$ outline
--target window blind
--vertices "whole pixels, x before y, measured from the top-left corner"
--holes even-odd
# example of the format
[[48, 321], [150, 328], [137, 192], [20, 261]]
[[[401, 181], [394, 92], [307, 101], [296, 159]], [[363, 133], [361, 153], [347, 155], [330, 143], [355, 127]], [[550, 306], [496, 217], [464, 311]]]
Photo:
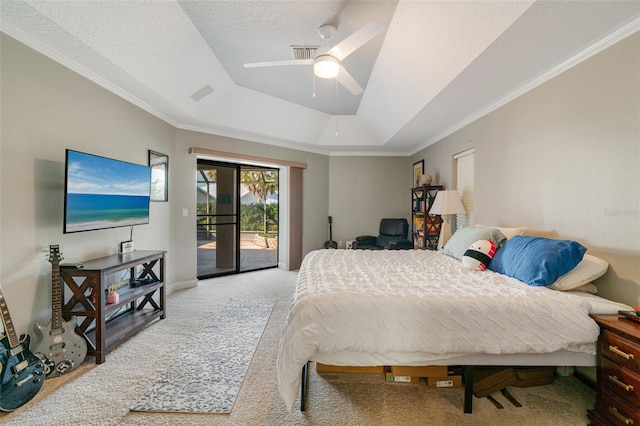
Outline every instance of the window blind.
[[456, 169], [456, 181], [458, 194], [465, 208], [466, 214], [456, 214], [456, 230], [466, 226], [471, 226], [475, 223], [473, 215], [474, 207], [473, 201], [474, 189], [474, 150], [470, 149], [453, 156]]

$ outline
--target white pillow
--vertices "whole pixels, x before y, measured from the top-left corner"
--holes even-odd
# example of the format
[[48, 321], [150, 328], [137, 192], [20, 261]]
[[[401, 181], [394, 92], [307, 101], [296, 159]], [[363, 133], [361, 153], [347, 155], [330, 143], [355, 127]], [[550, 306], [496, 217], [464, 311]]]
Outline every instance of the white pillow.
[[499, 230], [507, 239], [508, 240], [515, 236], [519, 235], [523, 235], [526, 229], [526, 227], [522, 227], [510, 228], [506, 227], [488, 226], [480, 224], [476, 224], [475, 227], [490, 228], [494, 228]]
[[584, 254], [583, 259], [572, 270], [558, 278], [554, 283], [548, 286], [550, 289], [566, 291], [567, 290], [572, 290], [591, 282], [605, 274], [609, 265], [605, 260], [599, 258], [588, 254]]
[[577, 291], [596, 295], [598, 291], [598, 289], [595, 284], [592, 283], [588, 283], [581, 286], [572, 289], [571, 291]]

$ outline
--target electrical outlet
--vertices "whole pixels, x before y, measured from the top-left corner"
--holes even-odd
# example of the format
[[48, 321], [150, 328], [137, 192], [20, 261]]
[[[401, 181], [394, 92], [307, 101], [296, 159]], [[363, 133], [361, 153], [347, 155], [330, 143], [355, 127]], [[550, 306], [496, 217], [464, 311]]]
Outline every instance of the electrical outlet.
[[338, 246], [339, 248], [343, 247], [343, 241], [339, 240], [338, 242]]

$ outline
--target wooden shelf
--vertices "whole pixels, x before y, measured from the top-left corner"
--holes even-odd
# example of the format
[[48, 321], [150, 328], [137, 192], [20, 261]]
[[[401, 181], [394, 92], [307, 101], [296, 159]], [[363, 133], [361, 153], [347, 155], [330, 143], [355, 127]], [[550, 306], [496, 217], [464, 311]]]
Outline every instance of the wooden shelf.
[[[71, 296], [63, 307], [63, 317], [68, 320], [74, 315], [79, 321], [76, 331], [85, 337], [89, 348], [88, 355], [94, 355], [98, 364], [103, 363], [107, 352], [123, 340], [137, 332], [156, 319], [165, 319], [164, 261], [165, 251], [135, 251], [131, 253], [109, 256], [85, 262], [82, 268], [61, 265], [61, 277], [67, 290], [71, 291]], [[119, 293], [119, 303], [106, 304], [107, 279], [109, 275], [129, 269], [129, 276], [138, 279], [151, 278], [153, 283], [133, 288], [126, 288]], [[142, 266], [142, 272], [136, 275], [137, 266]]]
[[155, 283], [129, 289], [120, 293], [119, 294], [119, 303], [107, 304], [105, 307], [105, 314], [108, 314], [116, 310], [125, 305], [135, 301], [140, 298], [152, 291], [158, 289], [165, 284], [162, 282], [155, 282]]
[[[105, 339], [105, 350], [109, 352], [122, 341], [141, 330], [153, 321], [161, 316], [163, 312], [148, 309], [150, 310], [144, 310], [132, 312], [127, 311], [113, 318], [108, 322], [109, 331]], [[85, 334], [91, 341], [95, 341], [95, 328]], [[95, 350], [88, 349], [88, 355], [95, 355]]]
[[435, 186], [434, 185], [417, 187], [411, 189], [412, 197], [412, 211], [411, 230], [414, 249], [433, 249], [437, 246], [441, 221], [440, 216], [430, 215], [429, 212], [432, 206], [438, 191], [445, 188], [442, 186]]

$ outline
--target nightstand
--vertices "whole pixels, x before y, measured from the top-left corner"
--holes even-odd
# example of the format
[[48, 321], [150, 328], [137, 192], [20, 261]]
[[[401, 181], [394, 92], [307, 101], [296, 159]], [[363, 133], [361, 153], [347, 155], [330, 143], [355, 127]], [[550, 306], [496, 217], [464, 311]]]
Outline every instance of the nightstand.
[[615, 315], [593, 315], [593, 319], [597, 322], [601, 330], [598, 342], [597, 355], [597, 393], [595, 409], [588, 411], [588, 417], [594, 425], [640, 425], [640, 323]]

